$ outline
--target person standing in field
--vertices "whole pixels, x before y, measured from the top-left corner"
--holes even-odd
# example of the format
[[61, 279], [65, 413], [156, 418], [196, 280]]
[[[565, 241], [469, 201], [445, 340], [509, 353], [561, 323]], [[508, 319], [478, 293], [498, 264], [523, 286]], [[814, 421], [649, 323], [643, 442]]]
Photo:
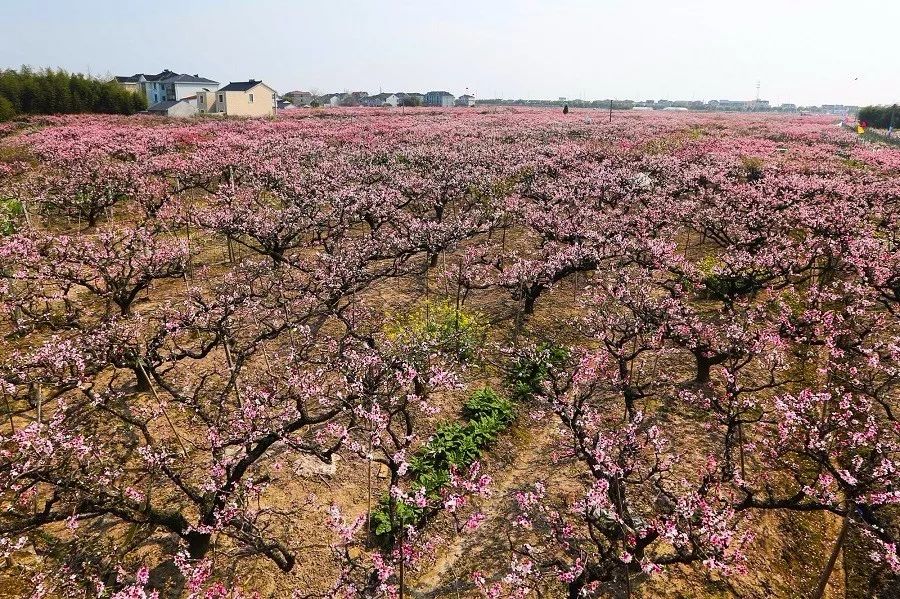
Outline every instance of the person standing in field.
[[569, 109], [568, 104], [564, 104], [563, 110], [563, 114], [567, 114], [569, 113]]

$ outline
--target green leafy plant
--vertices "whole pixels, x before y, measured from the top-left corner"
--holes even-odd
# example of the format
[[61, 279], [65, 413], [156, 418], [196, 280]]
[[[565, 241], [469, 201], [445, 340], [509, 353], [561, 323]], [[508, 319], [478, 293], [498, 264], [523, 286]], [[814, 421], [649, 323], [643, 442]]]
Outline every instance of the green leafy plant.
[[541, 391], [541, 387], [552, 368], [561, 366], [569, 357], [568, 351], [564, 348], [550, 344], [544, 344], [525, 352], [513, 361], [507, 374], [507, 385], [510, 389], [512, 400], [516, 402], [525, 402]]
[[390, 499], [385, 496], [379, 503], [377, 508], [373, 510], [371, 517], [374, 531], [376, 535], [382, 536], [407, 526], [418, 524], [424, 517], [424, 509], [413, 505], [408, 504], [402, 500], [394, 502], [394, 515], [392, 520], [391, 513]]
[[24, 214], [24, 209], [22, 204], [19, 200], [13, 199], [4, 199], [0, 198], [0, 235], [9, 235], [13, 233], [17, 230], [19, 221]]
[[749, 182], [753, 182], [761, 180], [764, 175], [764, 164], [762, 158], [756, 157], [741, 157], [741, 169], [743, 177]]
[[493, 414], [484, 416], [478, 420], [472, 421], [466, 426], [466, 431], [473, 444], [479, 447], [484, 447], [495, 441], [502, 431], [506, 429], [509, 423], [505, 421], [501, 415], [497, 414]]
[[15, 107], [12, 102], [5, 97], [0, 96], [0, 122], [3, 122], [11, 120], [16, 116], [16, 111]]
[[490, 417], [496, 418], [501, 422], [505, 424], [511, 423], [515, 415], [514, 407], [510, 400], [497, 394], [494, 390], [489, 387], [485, 387], [474, 392], [464, 405], [464, 413], [470, 420], [475, 421]]
[[900, 106], [896, 104], [887, 106], [883, 105], [879, 106], [866, 106], [860, 109], [857, 117], [859, 121], [865, 121], [871, 127], [886, 129], [892, 124], [895, 128], [900, 127]]
[[468, 466], [480, 456], [480, 450], [469, 433], [468, 427], [455, 423], [441, 425], [423, 449], [420, 458], [434, 470], [448, 470], [451, 466], [459, 468]]
[[[467, 468], [480, 457], [483, 449], [496, 440], [514, 419], [514, 408], [512, 402], [500, 396], [488, 386], [473, 393], [464, 406], [464, 414], [470, 419], [468, 423], [447, 423], [440, 425], [425, 445], [410, 459], [410, 489], [424, 489], [426, 498], [430, 501], [438, 500], [444, 487], [449, 484], [451, 469], [461, 470]], [[389, 497], [384, 497], [372, 514], [373, 530], [384, 542], [392, 538], [401, 526], [416, 525], [428, 515], [427, 509], [408, 505], [401, 501], [395, 502], [393, 520], [391, 516]]]

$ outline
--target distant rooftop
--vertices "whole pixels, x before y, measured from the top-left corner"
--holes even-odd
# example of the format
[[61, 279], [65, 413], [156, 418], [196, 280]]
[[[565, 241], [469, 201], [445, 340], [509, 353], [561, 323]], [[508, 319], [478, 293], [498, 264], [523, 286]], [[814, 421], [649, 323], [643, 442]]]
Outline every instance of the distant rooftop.
[[247, 91], [263, 83], [259, 80], [251, 80], [243, 82], [231, 82], [227, 85], [219, 90], [220, 92], [225, 91]]
[[177, 73], [168, 69], [166, 69], [157, 74], [146, 74], [140, 73], [130, 76], [116, 76], [115, 79], [118, 83], [138, 83], [142, 80], [150, 82], [179, 83], [199, 83], [218, 84], [218, 82], [198, 75], [182, 74]]
[[217, 84], [218, 82], [207, 78], [201, 77], [197, 75], [193, 75], [181, 74], [169, 79], [164, 80], [168, 82], [183, 83], [204, 83]]

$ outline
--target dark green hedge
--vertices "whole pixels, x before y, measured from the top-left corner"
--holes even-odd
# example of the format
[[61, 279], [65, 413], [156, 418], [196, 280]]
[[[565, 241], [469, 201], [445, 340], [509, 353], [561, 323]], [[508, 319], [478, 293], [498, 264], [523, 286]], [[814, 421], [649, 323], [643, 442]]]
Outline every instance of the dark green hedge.
[[22, 114], [97, 113], [120, 114], [131, 114], [146, 109], [147, 104], [145, 96], [127, 90], [114, 82], [106, 82], [79, 74], [70, 74], [65, 71], [48, 69], [37, 71], [24, 67], [19, 70], [0, 70], [0, 121], [8, 120]]
[[867, 106], [860, 109], [858, 116], [859, 121], [866, 121], [870, 127], [886, 129], [890, 126], [893, 113], [893, 124], [895, 128], [900, 127], [900, 105], [895, 104], [890, 106]]

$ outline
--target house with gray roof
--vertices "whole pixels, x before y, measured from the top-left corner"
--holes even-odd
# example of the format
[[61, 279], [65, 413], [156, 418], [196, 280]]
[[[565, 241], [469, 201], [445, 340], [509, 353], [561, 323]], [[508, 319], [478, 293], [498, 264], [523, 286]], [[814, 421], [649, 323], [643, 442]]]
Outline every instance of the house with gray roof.
[[135, 91], [142, 92], [146, 97], [149, 105], [167, 101], [177, 101], [192, 96], [205, 89], [215, 89], [220, 83], [198, 75], [182, 74], [166, 69], [157, 74], [146, 74], [140, 73], [130, 76], [116, 76], [113, 80], [126, 88]]
[[198, 115], [198, 106], [196, 101], [196, 97], [188, 97], [180, 100], [166, 101], [160, 102], [151, 106], [147, 109], [147, 113], [154, 115], [185, 118]]
[[[259, 80], [252, 79], [247, 81], [232, 82], [216, 91], [215, 96], [216, 100], [214, 109], [209, 111], [228, 116], [257, 117], [266, 116], [276, 116], [278, 108], [277, 104], [278, 98], [276, 90]], [[198, 96], [198, 108], [202, 109], [206, 96], [205, 92], [202, 96]]]
[[283, 98], [289, 101], [296, 106], [308, 106], [315, 98], [311, 92], [305, 91], [295, 90], [283, 94]]
[[447, 107], [453, 107], [456, 98], [450, 93], [446, 91], [428, 91], [424, 97], [424, 103], [426, 106]]
[[361, 102], [363, 106], [371, 107], [396, 106], [397, 98], [395, 94], [389, 93], [381, 93], [369, 96], [362, 98]]

